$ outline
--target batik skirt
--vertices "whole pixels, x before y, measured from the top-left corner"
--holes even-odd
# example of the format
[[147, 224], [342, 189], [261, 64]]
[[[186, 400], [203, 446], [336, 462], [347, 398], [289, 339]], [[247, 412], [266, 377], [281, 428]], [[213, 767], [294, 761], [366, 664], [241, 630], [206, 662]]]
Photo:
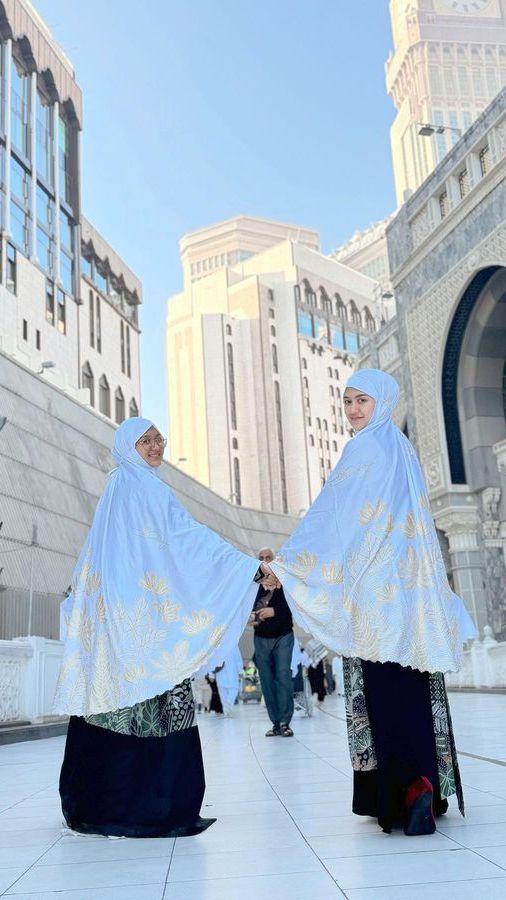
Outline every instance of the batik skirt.
[[63, 814], [69, 827], [76, 832], [131, 837], [171, 837], [198, 834], [215, 820], [199, 818], [205, 789], [204, 771], [199, 733], [195, 723], [195, 710], [190, 680], [186, 680], [171, 691], [130, 707], [87, 717], [71, 717], [60, 778], [60, 792]]
[[367, 662], [356, 658], [344, 658], [343, 667], [348, 739], [354, 776], [353, 797], [353, 813], [377, 818], [380, 826], [387, 831], [397, 825], [402, 825], [406, 817], [405, 797], [408, 787], [422, 775], [430, 780], [434, 789], [433, 801], [434, 813], [437, 817], [447, 811], [447, 798], [456, 793], [460, 811], [464, 814], [463, 796], [449, 706], [443, 675], [425, 673], [394, 663]]

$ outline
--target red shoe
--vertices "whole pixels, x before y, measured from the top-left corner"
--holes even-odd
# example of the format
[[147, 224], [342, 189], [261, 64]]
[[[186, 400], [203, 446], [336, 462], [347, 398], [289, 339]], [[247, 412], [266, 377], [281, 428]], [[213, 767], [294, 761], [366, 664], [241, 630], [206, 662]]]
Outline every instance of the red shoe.
[[404, 833], [409, 836], [430, 834], [434, 833], [436, 829], [436, 825], [433, 812], [433, 787], [430, 781], [424, 776], [420, 776], [408, 789], [405, 799], [407, 815], [404, 827]]

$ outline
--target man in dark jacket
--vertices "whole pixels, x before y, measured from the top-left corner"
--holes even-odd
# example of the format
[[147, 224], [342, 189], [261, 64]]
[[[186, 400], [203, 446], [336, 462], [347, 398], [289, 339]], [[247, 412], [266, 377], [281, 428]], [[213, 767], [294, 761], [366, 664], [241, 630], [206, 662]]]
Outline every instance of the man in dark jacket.
[[[255, 661], [259, 672], [262, 690], [267, 710], [273, 727], [266, 732], [266, 736], [278, 736], [290, 737], [294, 734], [289, 725], [294, 711], [291, 663], [294, 641], [292, 616], [284, 595], [283, 589], [279, 583], [277, 587], [269, 591], [260, 585], [250, 621], [254, 628]], [[274, 552], [269, 548], [263, 548], [259, 553], [259, 561], [270, 563], [274, 558]]]

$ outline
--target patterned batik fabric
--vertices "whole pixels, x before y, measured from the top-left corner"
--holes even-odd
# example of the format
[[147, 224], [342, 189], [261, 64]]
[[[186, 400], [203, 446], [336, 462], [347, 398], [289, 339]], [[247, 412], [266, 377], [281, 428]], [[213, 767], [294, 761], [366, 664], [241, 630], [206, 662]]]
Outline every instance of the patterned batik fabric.
[[[361, 662], [359, 658], [343, 658], [343, 670], [348, 741], [352, 767], [356, 771], [373, 771], [378, 767], [372, 732], [367, 711]], [[429, 674], [430, 693], [441, 797], [445, 799], [456, 793], [460, 812], [464, 815], [464, 801], [450, 712], [444, 679], [441, 673]]]
[[97, 714], [86, 717], [86, 723], [119, 733], [139, 737], [165, 737], [174, 732], [191, 728], [195, 723], [195, 706], [190, 680], [186, 679], [172, 690], [139, 703], [131, 707], [127, 707], [109, 712]]

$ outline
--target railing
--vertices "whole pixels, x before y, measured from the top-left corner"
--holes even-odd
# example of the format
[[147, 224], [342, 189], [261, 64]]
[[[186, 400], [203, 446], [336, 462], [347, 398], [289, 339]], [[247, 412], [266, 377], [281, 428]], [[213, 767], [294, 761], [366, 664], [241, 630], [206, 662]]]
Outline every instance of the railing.
[[0, 724], [23, 722], [36, 723], [59, 720], [60, 717], [52, 715], [52, 707], [58, 673], [63, 651], [63, 642], [37, 637], [27, 637], [0, 641]]

